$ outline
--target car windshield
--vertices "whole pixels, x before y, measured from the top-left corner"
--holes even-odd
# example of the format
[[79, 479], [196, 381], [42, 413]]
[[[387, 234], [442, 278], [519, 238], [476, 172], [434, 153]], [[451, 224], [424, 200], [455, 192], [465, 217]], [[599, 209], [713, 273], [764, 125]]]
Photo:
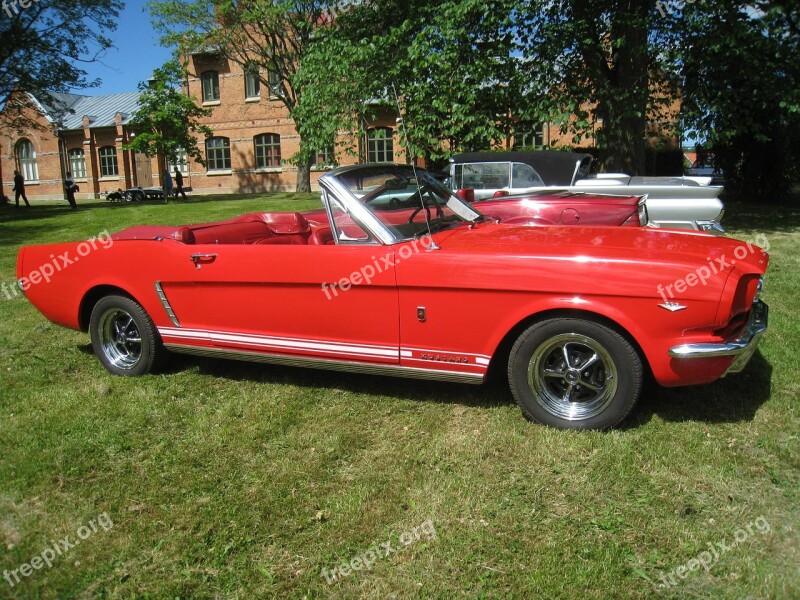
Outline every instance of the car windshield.
[[422, 169], [395, 165], [377, 165], [341, 172], [336, 178], [352, 195], [375, 215], [398, 240], [407, 240], [469, 222], [478, 222], [486, 217], [456, 196], [444, 185]]

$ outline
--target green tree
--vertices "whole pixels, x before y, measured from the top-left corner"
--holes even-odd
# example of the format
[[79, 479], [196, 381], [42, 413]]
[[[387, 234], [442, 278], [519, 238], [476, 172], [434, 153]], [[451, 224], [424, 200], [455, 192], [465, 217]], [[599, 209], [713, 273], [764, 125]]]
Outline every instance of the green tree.
[[660, 13], [654, 0], [527, 0], [518, 5], [522, 51], [532, 79], [542, 89], [546, 89], [551, 112], [576, 115], [566, 127], [578, 135], [590, 133], [591, 129], [590, 111], [603, 122], [599, 138], [602, 159], [608, 170], [643, 174], [648, 117], [663, 110], [677, 94], [677, 88], [665, 72], [662, 51], [668, 32], [655, 26]]
[[58, 108], [52, 94], [98, 85], [96, 80], [89, 80], [79, 64], [97, 61], [112, 43], [107, 34], [115, 30], [122, 2], [118, 0], [37, 0], [24, 9], [19, 3], [3, 2], [0, 15], [0, 102], [7, 127], [23, 130], [39, 127], [38, 122], [27, 117], [24, 109], [30, 105], [26, 93], [30, 93], [39, 100]]
[[187, 55], [200, 48], [211, 48], [229, 60], [254, 73], [273, 96], [282, 102], [293, 119], [300, 134], [300, 151], [290, 159], [298, 166], [297, 192], [310, 192], [310, 171], [315, 153], [326, 149], [308, 138], [309, 126], [303, 121], [306, 114], [296, 110], [310, 82], [295, 77], [309, 51], [318, 40], [318, 32], [327, 26], [337, 3], [314, 0], [150, 0], [149, 5], [154, 24], [162, 33], [162, 42], [166, 45], [176, 45], [180, 54]]
[[207, 126], [200, 124], [198, 119], [209, 116], [212, 111], [200, 107], [195, 99], [184, 94], [181, 89], [181, 84], [186, 76], [186, 72], [175, 58], [156, 70], [151, 80], [139, 84], [140, 95], [139, 107], [132, 117], [129, 126], [137, 134], [125, 148], [151, 156], [160, 156], [163, 161], [162, 167], [166, 168], [167, 164], [177, 162], [178, 155], [181, 150], [200, 164], [205, 165], [205, 159], [199, 148], [195, 133], [201, 134], [206, 138], [213, 136], [213, 131]]
[[684, 12], [676, 22], [676, 35], [680, 37], [673, 60], [683, 76], [683, 116], [685, 123], [713, 154], [716, 164], [724, 170], [728, 188], [746, 198], [779, 199], [787, 192], [789, 185], [800, 177], [800, 64], [797, 59], [800, 48], [800, 8], [793, 3], [772, 0], [745, 4], [739, 2], [721, 0]]
[[[521, 117], [524, 79], [514, 56], [515, 41], [512, 31], [511, 11], [514, 3], [508, 0], [404, 2], [393, 0], [374, 0], [352, 4], [338, 14], [328, 33], [312, 51], [313, 60], [306, 61], [301, 76], [316, 83], [316, 93], [303, 108], [310, 113], [325, 113], [329, 123], [335, 123], [339, 130], [352, 130], [369, 117], [369, 109], [377, 103], [403, 115], [403, 142], [411, 155], [437, 162], [456, 151], [484, 149], [507, 136], [511, 127], [512, 106], [517, 110], [514, 118]], [[335, 65], [332, 78], [330, 65]], [[347, 90], [337, 95], [337, 89]]]

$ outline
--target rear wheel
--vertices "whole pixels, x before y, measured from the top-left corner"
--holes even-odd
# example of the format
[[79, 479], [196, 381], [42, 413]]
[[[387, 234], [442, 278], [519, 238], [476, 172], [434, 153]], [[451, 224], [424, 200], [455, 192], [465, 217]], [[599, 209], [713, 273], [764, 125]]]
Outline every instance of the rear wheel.
[[604, 429], [616, 425], [626, 417], [638, 399], [641, 391], [643, 372], [642, 362], [635, 348], [617, 332], [596, 322], [572, 318], [560, 318], [540, 322], [530, 327], [518, 338], [510, 353], [508, 369], [509, 381], [512, 393], [526, 418], [558, 428], [573, 429]]
[[154, 324], [142, 307], [132, 299], [122, 296], [108, 296], [103, 298], [95, 305], [90, 318], [90, 335], [94, 351], [102, 364], [113, 374], [125, 376], [137, 376], [152, 372], [162, 363], [166, 353]]

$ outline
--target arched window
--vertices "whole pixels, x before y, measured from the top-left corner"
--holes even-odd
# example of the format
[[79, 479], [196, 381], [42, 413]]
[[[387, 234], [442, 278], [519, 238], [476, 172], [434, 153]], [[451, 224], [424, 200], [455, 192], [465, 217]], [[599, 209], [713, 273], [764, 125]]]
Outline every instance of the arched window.
[[118, 176], [119, 173], [118, 168], [116, 147], [112, 146], [106, 146], [99, 149], [98, 153], [100, 165], [101, 177], [109, 177]]
[[367, 130], [367, 162], [371, 163], [384, 162], [394, 162], [393, 143], [393, 129], [386, 127], [382, 128], [373, 128]]
[[19, 140], [16, 146], [16, 155], [20, 170], [26, 181], [34, 181], [38, 180], [38, 171], [36, 159], [36, 154], [32, 143], [28, 139], [24, 139]]
[[69, 156], [70, 172], [74, 178], [86, 178], [86, 173], [85, 154], [83, 148], [77, 148], [69, 150]]
[[207, 167], [209, 171], [220, 170], [227, 170], [231, 169], [231, 157], [230, 142], [229, 138], [223, 137], [213, 137], [206, 140], [206, 155]]
[[201, 74], [203, 102], [219, 101], [220, 99], [219, 76], [217, 71], [206, 71]]
[[266, 133], [254, 137], [254, 143], [257, 168], [277, 167], [281, 166], [281, 156], [280, 137], [278, 134]]

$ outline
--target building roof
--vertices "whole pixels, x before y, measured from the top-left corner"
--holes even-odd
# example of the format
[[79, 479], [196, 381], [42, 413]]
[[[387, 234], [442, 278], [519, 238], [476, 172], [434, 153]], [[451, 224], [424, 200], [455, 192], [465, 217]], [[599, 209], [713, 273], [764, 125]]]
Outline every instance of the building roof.
[[66, 130], [76, 130], [83, 129], [83, 120], [85, 116], [89, 118], [89, 128], [116, 126], [116, 114], [122, 114], [121, 124], [127, 124], [139, 106], [140, 91], [107, 95], [89, 96], [61, 93], [52, 93], [46, 102], [33, 98], [50, 121], [58, 124], [59, 129]]

